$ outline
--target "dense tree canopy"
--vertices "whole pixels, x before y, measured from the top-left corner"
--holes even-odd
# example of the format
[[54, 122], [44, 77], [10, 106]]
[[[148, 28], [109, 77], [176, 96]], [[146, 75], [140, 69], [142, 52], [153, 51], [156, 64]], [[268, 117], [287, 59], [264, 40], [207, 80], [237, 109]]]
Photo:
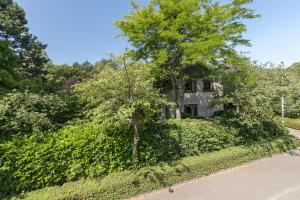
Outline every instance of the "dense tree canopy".
[[17, 54], [19, 58], [17, 67], [19, 72], [21, 72], [23, 76], [27, 77], [31, 77], [40, 76], [45, 74], [45, 65], [49, 60], [45, 52], [46, 45], [42, 44], [37, 38], [37, 37], [29, 33], [29, 30], [27, 26], [27, 21], [25, 17], [25, 12], [17, 3], [12, 0], [0, 0], [0, 41], [9, 41], [9, 47]]
[[93, 78], [76, 86], [76, 90], [79, 94], [81, 98], [86, 105], [86, 113], [90, 119], [98, 123], [103, 123], [107, 122], [131, 124], [134, 128], [134, 135], [133, 156], [134, 160], [137, 160], [138, 154], [139, 130], [140, 124], [147, 121], [155, 120], [161, 104], [166, 103], [162, 98], [158, 90], [153, 87], [154, 80], [151, 76], [151, 68], [144, 64], [130, 61], [128, 64], [124, 59], [123, 65], [116, 69], [109, 66], [105, 68]]
[[65, 116], [68, 111], [68, 105], [62, 98], [57, 95], [49, 94], [42, 95], [29, 92], [28, 90], [24, 92], [12, 92], [4, 96], [0, 101], [0, 130], [1, 134], [30, 134], [33, 132], [41, 131], [45, 131], [57, 128], [65, 121], [66, 116]]
[[300, 63], [294, 63], [293, 65], [284, 70], [281, 70], [281, 76], [284, 75], [287, 80], [283, 86], [285, 100], [286, 107], [285, 105], [286, 113], [287, 115], [291, 117], [299, 117], [300, 115], [300, 67]]
[[167, 77], [171, 80], [175, 96], [177, 110], [176, 112], [177, 118], [180, 118], [180, 109], [182, 105], [183, 93], [183, 87], [187, 70], [191, 64], [199, 63], [203, 66], [214, 67], [229, 62], [233, 62], [240, 58], [237, 52], [234, 48], [238, 45], [249, 45], [249, 41], [243, 38], [243, 34], [246, 30], [246, 26], [242, 21], [246, 19], [251, 19], [257, 17], [257, 14], [251, 9], [244, 7], [253, 0], [234, 0], [229, 3], [224, 4], [214, 0], [209, 1], [205, 0], [151, 0], [149, 5], [141, 7], [133, 2], [134, 10], [123, 18], [123, 20], [116, 21], [115, 25], [123, 31], [121, 35], [128, 38], [131, 43], [135, 48], [133, 52], [136, 57], [148, 61], [153, 61], [158, 67], [159, 75]]
[[249, 63], [241, 67], [236, 68], [234, 67], [229, 70], [226, 70], [222, 75], [222, 82], [224, 86], [224, 95], [221, 97], [219, 99], [222, 105], [225, 105], [225, 108], [229, 108], [233, 109], [234, 114], [239, 118], [240, 122], [244, 123], [250, 126], [257, 124], [259, 124], [263, 121], [273, 120], [272, 119], [276, 114], [280, 100], [280, 96], [279, 94], [278, 87], [274, 87], [273, 82], [267, 75], [271, 75], [271, 71], [266, 70], [268, 69], [258, 67]]
[[17, 85], [17, 77], [18, 75], [16, 70], [17, 66], [17, 57], [14, 53], [9, 47], [9, 42], [7, 41], [0, 41], [0, 94], [6, 90], [15, 88]]
[[93, 74], [94, 66], [89, 63], [85, 62], [81, 64], [77, 63], [75, 63], [72, 65], [62, 64], [64, 65], [58, 65], [52, 64], [47, 66], [47, 70], [46, 81], [47, 79], [46, 87], [45, 89], [49, 92], [55, 92], [63, 90], [67, 90], [70, 91], [75, 84], [91, 78]]

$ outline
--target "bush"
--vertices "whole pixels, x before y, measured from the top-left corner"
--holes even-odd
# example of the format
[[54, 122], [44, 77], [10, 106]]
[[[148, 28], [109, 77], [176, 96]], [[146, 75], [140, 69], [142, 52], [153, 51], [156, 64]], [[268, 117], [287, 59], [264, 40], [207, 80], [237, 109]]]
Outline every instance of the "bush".
[[[118, 168], [117, 163], [111, 162], [121, 158], [126, 162], [126, 159], [122, 153], [127, 150], [126, 141], [121, 142], [102, 134], [98, 134], [98, 129], [90, 125], [86, 125], [75, 127], [67, 127], [55, 133], [48, 134], [46, 137], [41, 134], [35, 134], [29, 137], [14, 137], [12, 141], [0, 146], [1, 165], [0, 166], [0, 179], [4, 186], [0, 188], [0, 193], [15, 192], [19, 192], [25, 190], [31, 190], [43, 187], [49, 185], [54, 185], [77, 179], [81, 177], [85, 177], [89, 175], [94, 176], [99, 176], [111, 170], [110, 168]], [[119, 162], [121, 163], [126, 166], [126, 163]]]
[[243, 125], [240, 131], [242, 132], [241, 136], [243, 136], [245, 142], [250, 142], [254, 141], [263, 140], [272, 137], [276, 137], [281, 136], [288, 133], [287, 130], [276, 124], [275, 122], [271, 121], [263, 121], [263, 122], [252, 125], [246, 125], [248, 124]]
[[[68, 181], [78, 180], [82, 177], [100, 177], [105, 174], [116, 171], [120, 171], [133, 168], [131, 153], [133, 141], [131, 127], [125, 125], [121, 127], [112, 125], [102, 126], [95, 126], [91, 124], [76, 126], [69, 126], [53, 133], [37, 133], [30, 136], [15, 136], [10, 142], [0, 145], [0, 182], [4, 184], [0, 189], [0, 193], [5, 194], [26, 191], [53, 185], [59, 185]], [[141, 128], [141, 140], [139, 148], [139, 167], [153, 165], [159, 162], [165, 162], [177, 159], [184, 156], [197, 155], [201, 153], [219, 150], [235, 144], [235, 136], [218, 127], [214, 127], [212, 123], [199, 120], [186, 120], [178, 121], [172, 120], [170, 121], [146, 125]]]
[[243, 164], [256, 159], [267, 156], [271, 156], [276, 153], [285, 152], [295, 148], [299, 146], [299, 142], [294, 138], [287, 136], [283, 136], [269, 141], [265, 141], [261, 143], [257, 143], [247, 146], [232, 147], [216, 152], [209, 153], [196, 156], [187, 157], [170, 163], [159, 164], [158, 166], [145, 167], [138, 170], [131, 170], [120, 172], [110, 174], [101, 179], [85, 179], [74, 182], [67, 183], [60, 187], [49, 187], [19, 196], [12, 199], [30, 199], [47, 200], [88, 199], [99, 199], [103, 200], [120, 199], [128, 199], [139, 194], [166, 187], [194, 178], [208, 175], [215, 172]]
[[[232, 146], [239, 144], [239, 138], [236, 131], [233, 129], [231, 130], [221, 126], [218, 126], [214, 123], [202, 120], [192, 119], [187, 119], [185, 120], [169, 120], [168, 124], [171, 128], [169, 131], [171, 135], [177, 142], [180, 145], [183, 156], [187, 156], [198, 155], [202, 153], [210, 152], [220, 150]], [[172, 127], [177, 127], [173, 129]]]
[[[16, 136], [9, 142], [0, 145], [0, 182], [4, 185], [0, 187], [0, 195], [32, 190], [48, 186], [59, 185], [67, 182], [89, 177], [91, 178], [100, 177], [109, 173], [128, 169], [132, 169], [137, 166], [133, 164], [131, 155], [133, 140], [131, 127], [127, 125], [119, 126], [110, 124], [98, 126], [91, 124], [86, 124], [78, 126], [68, 126], [54, 133], [37, 133], [30, 136]], [[238, 145], [243, 143], [243, 138], [239, 136], [238, 130], [232, 127], [226, 127], [213, 122], [193, 119], [180, 120], [182, 121], [172, 120], [162, 122], [147, 124], [141, 127], [141, 135], [139, 149], [139, 167], [154, 165], [160, 162], [169, 162], [186, 156], [197, 155], [204, 153], [216, 151], [229, 147]]]
[[280, 136], [285, 135], [289, 132], [285, 129], [280, 126], [275, 119], [275, 121], [261, 121], [253, 123], [249, 123], [246, 121], [242, 121], [232, 113], [227, 111], [227, 112], [218, 113], [213, 119], [216, 125], [217, 124], [222, 127], [227, 127], [227, 129], [230, 129], [230, 132], [236, 132], [236, 135], [238, 135], [240, 144], [242, 144], [254, 142], [267, 139], [271, 137], [276, 137]]
[[56, 128], [66, 120], [65, 118], [69, 111], [68, 105], [69, 103], [60, 96], [54, 94], [50, 94], [44, 95], [40, 94], [32, 93], [28, 91], [20, 92], [15, 91], [5, 95], [4, 97], [0, 99], [0, 134], [7, 134], [5, 135], [22, 133], [23, 134], [42, 131], [50, 130]]

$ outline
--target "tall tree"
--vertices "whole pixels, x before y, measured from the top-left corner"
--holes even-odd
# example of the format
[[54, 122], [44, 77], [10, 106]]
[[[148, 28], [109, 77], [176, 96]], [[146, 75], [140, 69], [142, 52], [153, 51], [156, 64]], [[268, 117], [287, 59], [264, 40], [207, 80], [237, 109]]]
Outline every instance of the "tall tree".
[[75, 63], [71, 66], [66, 64], [61, 65], [57, 65], [51, 64], [47, 66], [47, 73], [46, 78], [47, 82], [46, 87], [47, 92], [54, 92], [54, 93], [59, 91], [64, 90], [70, 91], [75, 84], [86, 80], [92, 77], [94, 68], [90, 63], [84, 64]]
[[123, 20], [116, 21], [115, 25], [122, 30], [121, 36], [127, 37], [135, 49], [133, 51], [136, 58], [154, 62], [158, 67], [159, 75], [169, 78], [172, 83], [176, 106], [176, 118], [181, 119], [181, 111], [184, 94], [183, 86], [186, 78], [188, 69], [192, 64], [198, 64], [201, 66], [214, 67], [235, 60], [240, 57], [235, 49], [236, 45], [250, 45], [248, 40], [244, 39], [242, 34], [246, 31], [246, 27], [242, 20], [254, 18], [258, 16], [255, 11], [246, 7], [247, 4], [252, 3], [252, 0], [233, 0], [229, 3], [223, 4], [216, 0], [151, 0], [149, 5], [141, 7], [133, 1], [134, 10], [125, 16]]
[[17, 61], [17, 57], [14, 53], [9, 47], [9, 42], [7, 41], [0, 41], [0, 94], [4, 91], [8, 90], [9, 89], [13, 89], [17, 84], [17, 76], [16, 69]]
[[266, 77], [269, 73], [270, 76], [272, 72], [267, 69], [249, 63], [244, 65], [237, 68], [233, 67], [229, 70], [222, 73], [222, 83], [224, 87], [223, 96], [222, 96], [215, 100], [215, 102], [219, 102], [221, 105], [225, 105], [226, 110], [232, 110], [234, 114], [239, 120], [240, 123], [249, 126], [257, 125], [264, 121], [271, 121], [276, 114], [280, 97], [279, 98], [278, 91], [278, 87], [273, 85], [274, 79], [270, 79]]
[[113, 122], [114, 123], [129, 123], [133, 128], [133, 147], [132, 156], [135, 163], [138, 159], [138, 149], [140, 134], [140, 125], [144, 122], [155, 118], [157, 113], [160, 109], [161, 104], [166, 102], [161, 97], [158, 90], [153, 87], [153, 78], [151, 78], [150, 68], [143, 64], [131, 61], [127, 63], [124, 61], [123, 66], [118, 68], [113, 68], [109, 66], [100, 71], [100, 73], [93, 78], [87, 81], [77, 85], [76, 90], [83, 101], [86, 105], [86, 114], [97, 123]]
[[45, 65], [49, 60], [45, 52], [46, 45], [38, 41], [37, 37], [29, 33], [29, 30], [27, 26], [27, 21], [25, 17], [25, 12], [17, 3], [12, 0], [0, 0], [0, 41], [10, 41], [10, 47], [19, 57], [18, 62], [18, 70], [26, 77], [34, 77], [41, 76], [45, 74]]

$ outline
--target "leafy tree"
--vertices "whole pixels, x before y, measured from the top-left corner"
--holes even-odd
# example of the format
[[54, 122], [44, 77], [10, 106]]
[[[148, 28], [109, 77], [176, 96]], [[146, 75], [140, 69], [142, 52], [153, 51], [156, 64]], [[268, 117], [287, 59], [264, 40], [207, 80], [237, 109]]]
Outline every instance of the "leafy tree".
[[63, 90], [71, 90], [72, 86], [91, 77], [93, 72], [93, 66], [89, 64], [88, 68], [87, 66], [76, 63], [71, 66], [66, 64], [60, 65], [56, 65], [52, 64], [47, 67], [47, 73], [46, 77], [47, 83], [46, 90], [49, 92], [55, 92]]
[[292, 70], [286, 69], [283, 64], [283, 63], [277, 66], [271, 63], [266, 64], [261, 66], [255, 67], [255, 71], [254, 76], [256, 76], [257, 82], [256, 84], [265, 88], [264, 96], [269, 96], [269, 101], [271, 105], [270, 109], [274, 113], [273, 117], [276, 115], [281, 115], [281, 98], [284, 97], [285, 109], [285, 114], [291, 117], [299, 115], [300, 111], [299, 107], [300, 103], [300, 91], [299, 78], [296, 71], [292, 67]]
[[285, 104], [286, 114], [291, 117], [299, 117], [300, 115], [300, 63], [296, 63], [291, 66], [281, 73], [285, 74], [287, 80], [284, 86], [283, 91], [284, 89]]
[[10, 41], [10, 47], [19, 57], [17, 66], [19, 71], [26, 77], [35, 77], [44, 75], [46, 73], [45, 69], [45, 65], [49, 60], [45, 52], [46, 45], [45, 45], [38, 41], [37, 37], [30, 34], [27, 25], [27, 21], [25, 17], [25, 12], [17, 3], [12, 0], [0, 0], [0, 41]]
[[[293, 64], [290, 68], [285, 68], [282, 62], [279, 66], [272, 63], [261, 64], [253, 63], [246, 63], [243, 65], [234, 66], [236, 65], [227, 66], [227, 70], [222, 70], [220, 74], [222, 75], [222, 81], [224, 88], [224, 97], [215, 100], [223, 105], [231, 105], [231, 108], [235, 108], [234, 114], [235, 113], [237, 117], [242, 115], [250, 121], [254, 119], [256, 124], [261, 120], [272, 120], [277, 115], [281, 115], [281, 98], [284, 97], [285, 115], [291, 117], [298, 117], [300, 114], [300, 91], [299, 76], [300, 72], [298, 63]], [[243, 112], [247, 106], [248, 111], [244, 113]], [[259, 114], [262, 117], [258, 117]]]
[[246, 26], [242, 23], [246, 19], [251, 19], [259, 16], [252, 10], [244, 6], [252, 2], [252, 0], [233, 0], [229, 3], [223, 4], [216, 0], [151, 0], [148, 6], [141, 7], [133, 1], [134, 10], [123, 18], [123, 20], [116, 21], [116, 26], [122, 30], [121, 36], [127, 37], [135, 49], [133, 50], [133, 54], [136, 58], [154, 62], [158, 67], [157, 72], [158, 76], [169, 79], [172, 83], [176, 106], [176, 118], [181, 118], [180, 112], [184, 95], [184, 83], [188, 75], [187, 71], [192, 64], [197, 64], [211, 68], [230, 62], [235, 62], [241, 58], [234, 48], [238, 45], [249, 45], [249, 41], [243, 38], [243, 34], [246, 30]]
[[298, 62], [293, 64], [289, 67], [288, 67], [286, 71], [288, 76], [291, 80], [299, 80], [300, 78], [300, 62]]
[[15, 88], [17, 85], [17, 81], [18, 75], [16, 72], [17, 61], [17, 57], [14, 53], [9, 47], [9, 43], [6, 41], [0, 41], [0, 92], [6, 90]]
[[22, 92], [12, 92], [5, 95], [0, 101], [0, 132], [7, 134], [16, 134], [20, 133], [23, 134], [35, 132], [40, 131], [44, 131], [57, 128], [61, 124], [66, 121], [65, 116], [68, 112], [68, 104], [62, 98], [57, 95], [49, 94], [44, 95], [32, 93], [28, 91]]
[[102, 59], [101, 60], [96, 62], [95, 65], [95, 71], [96, 73], [101, 71], [102, 70], [106, 67], [108, 67], [115, 68], [115, 69], [119, 68], [120, 64], [118, 61], [117, 57], [115, 55], [111, 54], [108, 58]]
[[300, 115], [300, 82], [298, 81], [296, 82], [294, 82], [288, 86], [287, 87], [285, 90], [286, 90], [285, 101], [285, 106], [286, 116], [293, 117], [299, 117]]
[[280, 66], [268, 65], [258, 65], [255, 63], [250, 63], [237, 67], [232, 66], [227, 70], [222, 72], [222, 81], [224, 88], [224, 95], [215, 101], [225, 105], [226, 109], [231, 109], [240, 122], [241, 123], [251, 128], [255, 126], [260, 125], [264, 122], [271, 122], [276, 115], [280, 114], [281, 110], [281, 99], [282, 95], [289, 96], [291, 90], [285, 85], [288, 85], [288, 81], [284, 75], [283, 70]]
[[153, 87], [153, 78], [151, 78], [151, 67], [141, 63], [131, 61], [126, 64], [124, 60], [123, 68], [115, 68], [107, 67], [93, 78], [76, 86], [76, 90], [80, 96], [82, 101], [86, 102], [86, 113], [88, 117], [97, 123], [104, 123], [108, 122], [119, 123], [128, 123], [132, 125], [134, 132], [134, 138], [132, 156], [135, 163], [138, 159], [138, 145], [140, 137], [140, 132], [139, 128], [142, 123], [155, 118], [157, 113], [160, 109], [160, 105], [165, 102], [161, 97], [159, 91]]

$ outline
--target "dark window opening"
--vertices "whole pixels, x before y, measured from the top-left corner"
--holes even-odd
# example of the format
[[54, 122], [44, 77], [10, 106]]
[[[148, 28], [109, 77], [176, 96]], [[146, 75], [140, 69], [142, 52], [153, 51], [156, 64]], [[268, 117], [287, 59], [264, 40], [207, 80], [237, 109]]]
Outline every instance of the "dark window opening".
[[190, 81], [186, 83], [185, 86], [185, 93], [195, 93], [196, 91], [196, 81]]
[[203, 92], [214, 92], [214, 90], [212, 82], [209, 80], [205, 80], [204, 78], [203, 83]]
[[185, 105], [184, 108], [184, 113], [189, 116], [192, 117], [197, 117], [198, 115], [198, 108], [197, 104], [188, 104], [190, 105]]

